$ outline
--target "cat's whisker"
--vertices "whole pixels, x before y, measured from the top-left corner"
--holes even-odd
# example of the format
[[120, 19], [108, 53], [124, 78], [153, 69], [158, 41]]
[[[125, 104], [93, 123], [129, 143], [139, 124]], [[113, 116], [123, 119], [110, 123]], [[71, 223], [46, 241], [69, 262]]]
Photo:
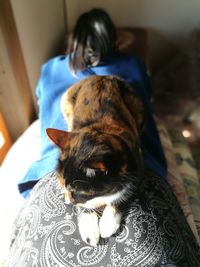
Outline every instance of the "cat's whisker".
[[99, 219], [101, 217], [99, 213], [98, 209], [94, 208], [88, 208], [90, 209], [82, 207], [80, 211], [80, 215], [82, 213], [88, 213], [86, 212], [91, 213], [95, 212], [97, 215]]
[[82, 183], [86, 183], [89, 184], [89, 181], [81, 180], [77, 180], [79, 179], [75, 180], [71, 183], [74, 184], [78, 182]]
[[126, 174], [122, 176], [124, 178], [132, 182], [137, 182], [138, 180], [138, 176], [133, 175], [131, 174], [132, 175]]

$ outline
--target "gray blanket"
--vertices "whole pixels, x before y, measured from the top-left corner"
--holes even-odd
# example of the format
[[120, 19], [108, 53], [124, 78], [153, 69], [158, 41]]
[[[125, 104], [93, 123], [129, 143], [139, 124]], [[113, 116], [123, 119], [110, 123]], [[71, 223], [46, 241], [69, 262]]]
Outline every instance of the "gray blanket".
[[200, 252], [194, 237], [172, 192], [166, 181], [152, 174], [147, 174], [145, 180], [141, 182], [137, 192], [134, 194], [132, 202], [126, 217], [119, 233], [107, 240], [103, 240], [99, 246], [95, 247], [91, 247], [85, 244], [81, 239], [78, 231], [77, 222], [77, 215], [80, 210], [70, 205], [64, 204], [64, 194], [57, 182], [55, 171], [46, 176], [35, 186], [16, 220], [12, 238], [8, 267], [26, 267], [52, 267], [70, 266], [77, 267], [84, 266], [119, 267], [135, 266], [140, 267], [166, 266], [170, 267], [175, 266], [200, 266]]

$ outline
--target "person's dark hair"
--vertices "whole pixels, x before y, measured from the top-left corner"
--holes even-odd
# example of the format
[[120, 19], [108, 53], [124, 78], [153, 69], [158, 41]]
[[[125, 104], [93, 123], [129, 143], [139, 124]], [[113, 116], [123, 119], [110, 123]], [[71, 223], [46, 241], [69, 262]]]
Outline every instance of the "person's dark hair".
[[78, 69], [83, 70], [91, 66], [95, 66], [99, 64], [107, 55], [115, 49], [115, 44], [117, 37], [116, 29], [111, 19], [108, 14], [104, 10], [95, 8], [88, 12], [82, 14], [78, 19], [74, 29], [71, 41], [69, 45], [68, 51], [69, 55], [69, 62], [71, 70], [75, 73]]

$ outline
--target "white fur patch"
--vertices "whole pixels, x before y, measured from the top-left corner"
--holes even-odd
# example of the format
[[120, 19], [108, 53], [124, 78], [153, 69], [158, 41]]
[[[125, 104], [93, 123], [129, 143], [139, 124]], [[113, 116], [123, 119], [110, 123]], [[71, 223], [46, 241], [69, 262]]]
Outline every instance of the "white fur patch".
[[79, 226], [79, 230], [82, 240], [88, 244], [95, 246], [99, 243], [100, 235], [99, 227], [98, 222], [98, 218], [96, 213], [95, 212], [91, 213], [84, 213], [83, 211], [83, 213], [79, 215], [78, 226]]
[[104, 210], [101, 218], [99, 224], [100, 234], [102, 238], [107, 238], [111, 236], [116, 233], [120, 226], [122, 216], [113, 206], [109, 205], [107, 206], [106, 206]]
[[128, 186], [126, 187], [120, 191], [119, 191], [116, 193], [106, 196], [104, 196], [96, 197], [87, 201], [86, 203], [82, 204], [83, 203], [77, 204], [80, 206], [89, 209], [93, 209], [106, 205], [110, 205], [114, 203], [119, 202], [125, 198], [125, 196], [128, 192]]
[[69, 90], [67, 90], [67, 92], [63, 94], [62, 99], [61, 97], [60, 105], [61, 111], [68, 125], [68, 131], [71, 132], [73, 128], [73, 106], [68, 99], [68, 94]]
[[68, 204], [72, 203], [73, 201], [71, 194], [69, 190], [65, 189], [64, 193], [65, 191], [65, 203]]

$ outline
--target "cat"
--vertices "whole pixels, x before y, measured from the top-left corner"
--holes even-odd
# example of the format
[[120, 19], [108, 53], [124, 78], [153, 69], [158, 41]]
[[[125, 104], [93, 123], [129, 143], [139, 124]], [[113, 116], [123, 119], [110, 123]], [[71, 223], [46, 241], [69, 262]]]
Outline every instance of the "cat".
[[[133, 192], [133, 186], [135, 178], [140, 176], [142, 168], [142, 159], [140, 145], [140, 137], [144, 122], [144, 107], [142, 102], [135, 92], [133, 88], [122, 79], [116, 76], [99, 76], [93, 75], [73, 85], [63, 94], [61, 102], [61, 111], [68, 124], [68, 132], [50, 128], [46, 130], [49, 137], [61, 150], [58, 166], [59, 179], [60, 183], [65, 189], [65, 199], [67, 204], [71, 203], [84, 208], [78, 219], [79, 230], [82, 240], [95, 247], [99, 242], [100, 238], [107, 238], [116, 233], [120, 226], [122, 218], [122, 213], [120, 210], [120, 205], [128, 201]], [[100, 219], [97, 210], [99, 208], [103, 208]]]

